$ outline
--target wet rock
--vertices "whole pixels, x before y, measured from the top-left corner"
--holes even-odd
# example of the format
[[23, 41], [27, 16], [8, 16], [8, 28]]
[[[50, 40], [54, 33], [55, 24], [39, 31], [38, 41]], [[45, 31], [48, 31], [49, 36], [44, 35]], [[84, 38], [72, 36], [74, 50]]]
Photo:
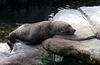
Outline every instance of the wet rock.
[[69, 56], [73, 57], [77, 59], [81, 59], [83, 61], [87, 63], [98, 64], [100, 64], [100, 40], [96, 39], [87, 40], [83, 41], [77, 41], [67, 40], [60, 38], [51, 38], [46, 40], [41, 44], [45, 47], [44, 48], [59, 55], [65, 56]]
[[10, 53], [8, 45], [5, 43], [1, 43], [0, 46], [0, 65], [43, 65], [42, 60], [40, 60], [48, 55], [46, 51], [45, 51], [41, 45], [31, 46], [25, 45], [22, 43], [17, 43], [15, 46], [14, 50], [11, 52]]
[[99, 32], [100, 26], [100, 6], [96, 6], [92, 7], [80, 7], [79, 9], [82, 14], [84, 14], [84, 15], [87, 19], [90, 24], [93, 31], [95, 35], [99, 40], [100, 38], [100, 30]]

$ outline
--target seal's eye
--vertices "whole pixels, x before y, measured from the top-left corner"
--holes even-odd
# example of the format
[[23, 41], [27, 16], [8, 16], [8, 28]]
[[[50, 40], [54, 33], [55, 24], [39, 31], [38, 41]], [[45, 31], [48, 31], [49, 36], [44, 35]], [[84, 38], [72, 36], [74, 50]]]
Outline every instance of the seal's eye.
[[71, 27], [71, 25], [67, 25], [67, 29], [69, 27]]
[[70, 33], [70, 29], [69, 28], [65, 31], [68, 32]]

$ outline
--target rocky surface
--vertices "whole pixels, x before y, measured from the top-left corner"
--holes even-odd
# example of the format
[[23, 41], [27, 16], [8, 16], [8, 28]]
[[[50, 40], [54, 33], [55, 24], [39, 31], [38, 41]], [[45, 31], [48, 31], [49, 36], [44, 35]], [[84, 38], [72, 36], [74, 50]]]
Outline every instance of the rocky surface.
[[[76, 58], [74, 59], [82, 60], [82, 61], [87, 63], [91, 63], [95, 65], [99, 65], [100, 63], [100, 32], [99, 33], [100, 25], [100, 18], [99, 20], [100, 14], [100, 6], [95, 6], [97, 7], [81, 7], [78, 9], [77, 10], [73, 9], [65, 9], [60, 11], [54, 16], [53, 20], [55, 21], [59, 20], [60, 21], [64, 21], [72, 25], [72, 27], [76, 29], [76, 33], [75, 31], [74, 35], [56, 35], [51, 38], [48, 39], [42, 42], [42, 45], [30, 46], [23, 44], [23, 42], [16, 44], [14, 49], [11, 53], [9, 50], [9, 48], [7, 44], [5, 43], [1, 43], [0, 46], [0, 65], [43, 65], [41, 59], [48, 55], [46, 49], [47, 50], [52, 52], [54, 53], [62, 56], [66, 59], [68, 58], [66, 57]], [[45, 48], [46, 50], [44, 50]]]
[[73, 57], [77, 59], [81, 59], [81, 60], [86, 62], [89, 63], [96, 64], [100, 64], [100, 40], [96, 39], [87, 40], [83, 41], [75, 41], [64, 39], [63, 39], [59, 37], [60, 38], [51, 38], [44, 41], [43, 44], [44, 48], [59, 55], [64, 56], [69, 56]]
[[88, 20], [88, 21], [90, 24], [93, 30], [93, 31], [98, 39], [100, 39], [100, 30], [99, 32], [100, 26], [100, 6], [96, 6], [94, 7], [80, 7], [79, 9], [82, 14], [84, 14], [84, 15]]
[[43, 64], [41, 59], [42, 59], [47, 56], [47, 52], [45, 51], [41, 45], [33, 46], [29, 46], [25, 45], [21, 42], [17, 44], [16, 44], [14, 49], [11, 53], [9, 50], [9, 48], [7, 44], [5, 43], [1, 43], [0, 46], [0, 65], [45, 65]]
[[100, 35], [99, 31], [100, 27], [99, 28], [100, 20], [99, 22], [100, 18], [99, 20], [100, 14], [99, 15], [100, 10], [100, 6], [97, 6], [93, 7], [81, 7], [77, 10], [73, 9], [65, 9], [60, 11], [54, 16], [53, 20], [55, 21], [60, 20], [60, 21], [64, 21], [72, 25], [76, 30], [75, 34], [73, 35], [56, 35], [52, 38], [48, 39], [43, 42], [43, 47], [46, 49], [59, 55], [65, 56], [69, 56], [73, 57], [77, 59], [81, 59], [83, 61], [87, 63], [91, 63], [95, 65], [99, 65], [100, 63], [100, 39], [99, 41]]

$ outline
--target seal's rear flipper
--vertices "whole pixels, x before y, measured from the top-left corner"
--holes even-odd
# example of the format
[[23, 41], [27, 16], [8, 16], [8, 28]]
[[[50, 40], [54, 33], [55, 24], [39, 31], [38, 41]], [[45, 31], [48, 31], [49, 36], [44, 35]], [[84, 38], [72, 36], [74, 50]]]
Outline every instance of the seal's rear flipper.
[[13, 43], [9, 40], [8, 39], [7, 43], [10, 48], [10, 51], [12, 51], [15, 43]]

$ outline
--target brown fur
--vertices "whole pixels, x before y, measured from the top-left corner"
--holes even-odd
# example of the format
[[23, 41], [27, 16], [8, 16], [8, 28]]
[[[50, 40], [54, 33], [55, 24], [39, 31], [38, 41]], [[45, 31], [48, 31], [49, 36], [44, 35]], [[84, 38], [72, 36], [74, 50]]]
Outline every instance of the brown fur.
[[72, 28], [72, 26], [65, 22], [61, 21], [51, 21], [53, 22], [49, 21], [44, 21], [42, 22], [30, 24], [25, 24], [21, 26], [15, 30], [10, 33], [8, 37], [8, 44], [10, 47], [12, 51], [14, 43], [16, 43], [16, 39], [17, 39], [28, 42], [27, 44], [29, 44], [30, 46], [30, 44], [34, 45], [40, 43], [39, 41], [42, 41], [48, 38], [53, 36], [54, 35], [60, 35], [73, 34], [75, 31], [76, 30]]

